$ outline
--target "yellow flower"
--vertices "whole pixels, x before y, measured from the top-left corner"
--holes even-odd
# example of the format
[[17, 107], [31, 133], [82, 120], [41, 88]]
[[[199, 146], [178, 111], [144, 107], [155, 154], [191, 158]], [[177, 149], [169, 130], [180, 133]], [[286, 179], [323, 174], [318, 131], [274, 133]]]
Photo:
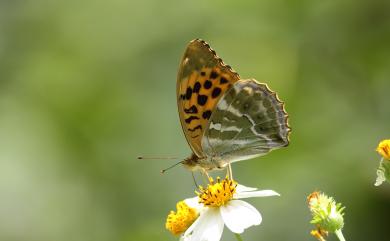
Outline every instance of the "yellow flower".
[[383, 140], [381, 141], [376, 149], [377, 152], [385, 158], [385, 159], [390, 160], [390, 139], [386, 139], [388, 140]]
[[382, 140], [379, 144], [376, 150], [382, 157], [382, 158], [377, 169], [377, 176], [376, 181], [374, 185], [376, 186], [380, 186], [383, 182], [387, 181], [390, 182], [390, 139], [386, 139], [388, 140]]
[[166, 225], [166, 229], [170, 231], [173, 235], [178, 235], [182, 233], [188, 229], [197, 218], [199, 214], [196, 209], [189, 206], [186, 202], [188, 200], [184, 200], [177, 203], [176, 208], [177, 208], [177, 212], [171, 211], [168, 216], [167, 218]]
[[221, 181], [219, 177], [218, 176], [216, 184], [212, 178], [209, 179], [210, 183], [206, 189], [201, 186], [198, 188], [200, 188], [200, 192], [201, 193], [197, 192], [199, 198], [199, 202], [204, 204], [205, 206], [214, 207], [219, 207], [226, 204], [227, 203], [232, 199], [233, 199], [233, 194], [235, 194], [236, 190], [237, 184], [234, 180], [230, 180], [227, 178]]

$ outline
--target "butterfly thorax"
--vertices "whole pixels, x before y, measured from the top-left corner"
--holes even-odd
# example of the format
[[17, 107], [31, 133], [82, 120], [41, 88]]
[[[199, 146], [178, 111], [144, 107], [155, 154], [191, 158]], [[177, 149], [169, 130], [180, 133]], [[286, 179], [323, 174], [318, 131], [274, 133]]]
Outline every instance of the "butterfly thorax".
[[223, 168], [228, 164], [219, 158], [211, 157], [198, 157], [194, 152], [191, 156], [183, 160], [183, 165], [187, 168], [192, 171], [194, 171], [198, 169], [210, 170], [221, 169]]

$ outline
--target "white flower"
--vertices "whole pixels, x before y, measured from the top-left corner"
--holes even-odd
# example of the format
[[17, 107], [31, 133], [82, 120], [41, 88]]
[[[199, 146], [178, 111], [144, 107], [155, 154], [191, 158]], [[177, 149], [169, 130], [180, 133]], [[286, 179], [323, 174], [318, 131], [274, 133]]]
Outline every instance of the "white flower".
[[255, 225], [259, 225], [262, 220], [261, 214], [253, 206], [246, 202], [238, 199], [254, 197], [281, 196], [273, 190], [261, 190], [259, 191], [255, 188], [246, 187], [242, 185], [238, 185], [235, 181], [226, 179], [220, 181], [218, 177], [216, 184], [211, 180], [207, 188], [200, 187], [200, 192], [197, 197], [191, 198], [184, 201], [188, 206], [196, 210], [200, 215], [185, 232], [181, 237], [181, 241], [220, 241], [225, 224], [233, 233], [242, 233], [245, 229]]

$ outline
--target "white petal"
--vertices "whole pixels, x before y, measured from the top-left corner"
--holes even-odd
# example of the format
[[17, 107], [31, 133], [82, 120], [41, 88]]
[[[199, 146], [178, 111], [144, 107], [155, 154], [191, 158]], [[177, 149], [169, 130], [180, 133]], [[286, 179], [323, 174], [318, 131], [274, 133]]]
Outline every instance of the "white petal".
[[203, 205], [199, 203], [199, 197], [197, 196], [193, 198], [191, 198], [185, 199], [184, 202], [190, 207], [197, 210], [199, 213], [200, 211], [203, 207]]
[[220, 207], [221, 217], [222, 215], [223, 220], [226, 225], [232, 232], [237, 233], [242, 233], [247, 228], [253, 225], [259, 225], [262, 220], [260, 213], [251, 205], [246, 202], [239, 200], [232, 200], [226, 205]]
[[272, 190], [260, 190], [262, 191], [244, 192], [238, 193], [238, 192], [234, 194], [233, 198], [236, 199], [248, 198], [253, 197], [261, 197], [276, 196], [280, 196], [280, 194]]
[[216, 208], [209, 208], [203, 212], [199, 217], [186, 231], [180, 240], [187, 241], [219, 241], [222, 235], [223, 230], [224, 226], [224, 223], [220, 214], [219, 210]]
[[385, 180], [386, 182], [385, 174], [384, 170], [383, 170], [379, 168], [378, 168], [377, 172], [377, 176], [376, 181], [374, 185], [376, 186], [380, 186]]
[[257, 188], [247, 187], [243, 185], [238, 184], [236, 188], [236, 192], [238, 193], [242, 192], [246, 192], [253, 191], [257, 190]]

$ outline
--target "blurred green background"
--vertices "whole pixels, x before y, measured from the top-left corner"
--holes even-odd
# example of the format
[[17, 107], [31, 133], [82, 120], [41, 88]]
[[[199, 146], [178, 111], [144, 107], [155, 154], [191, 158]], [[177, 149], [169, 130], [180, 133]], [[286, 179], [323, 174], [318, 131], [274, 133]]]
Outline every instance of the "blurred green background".
[[[264, 157], [234, 164], [235, 177], [243, 184], [278, 191], [283, 196], [248, 200], [263, 214], [263, 222], [260, 226], [248, 229], [243, 235], [244, 240], [315, 240], [308, 234], [312, 227], [305, 197], [314, 190], [323, 190], [347, 207], [344, 233], [348, 241], [385, 240], [388, 235], [390, 208], [390, 187], [388, 183], [378, 188], [373, 186], [380, 157], [374, 150], [381, 139], [390, 137], [389, 79], [390, 71], [390, 1], [334, 0], [205, 1], [156, 0], [138, 1], [90, 1], [0, 0], [0, 240], [78, 241], [179, 240], [164, 229], [166, 214], [174, 208], [177, 201], [194, 196], [194, 187], [190, 172], [179, 166], [162, 175], [158, 172], [177, 161], [165, 160], [136, 160], [137, 155], [149, 155], [186, 157], [190, 152], [179, 124], [175, 93], [178, 64], [187, 43], [194, 38], [206, 39], [221, 57], [245, 78], [254, 78], [267, 83], [285, 101], [293, 130], [289, 147], [275, 151]], [[234, 240], [234, 236], [225, 228], [222, 240]]]

